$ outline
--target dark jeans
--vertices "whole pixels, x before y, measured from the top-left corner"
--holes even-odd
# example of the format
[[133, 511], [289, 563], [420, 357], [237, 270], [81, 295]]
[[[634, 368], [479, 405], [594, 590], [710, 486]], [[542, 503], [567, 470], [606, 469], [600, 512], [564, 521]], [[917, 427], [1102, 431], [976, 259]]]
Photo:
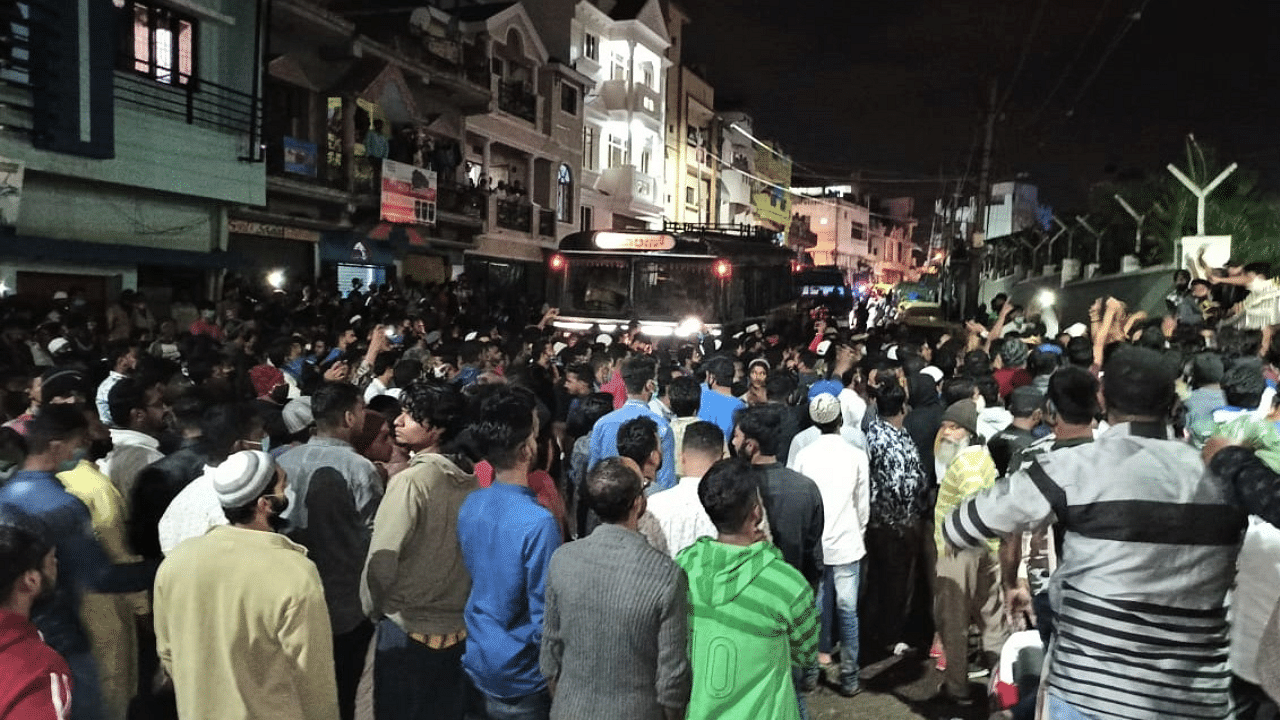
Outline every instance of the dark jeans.
[[371, 622], [364, 620], [352, 631], [333, 636], [333, 652], [340, 716], [342, 720], [354, 720], [356, 699], [359, 683], [364, 667], [364, 663], [370, 641], [373, 637], [374, 627]]
[[383, 619], [379, 624], [374, 670], [374, 706], [377, 720], [415, 720], [426, 717], [448, 720], [462, 720], [466, 706], [468, 682], [461, 661], [466, 645], [464, 641], [446, 649], [434, 650], [409, 638], [407, 634], [391, 620]]
[[861, 608], [863, 641], [864, 664], [880, 660], [896, 643], [903, 641], [908, 618], [911, 612], [921, 562], [922, 530], [919, 524], [905, 526], [868, 526], [865, 536], [866, 554], [864, 568], [866, 575], [863, 583], [868, 589]]
[[548, 720], [550, 715], [551, 699], [549, 691], [545, 688], [539, 692], [519, 698], [508, 700], [484, 695], [484, 701], [485, 710], [488, 720]]
[[99, 674], [96, 662], [89, 651], [68, 653], [65, 657], [71, 673], [72, 689], [71, 720], [102, 720], [103, 716]]

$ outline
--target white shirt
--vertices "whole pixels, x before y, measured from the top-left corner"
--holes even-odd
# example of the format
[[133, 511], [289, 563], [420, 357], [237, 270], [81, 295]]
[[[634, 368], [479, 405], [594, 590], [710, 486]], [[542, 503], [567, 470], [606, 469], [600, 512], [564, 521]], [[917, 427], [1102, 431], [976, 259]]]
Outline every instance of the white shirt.
[[867, 402], [854, 391], [846, 387], [842, 389], [837, 398], [841, 406], [844, 427], [852, 428], [860, 431], [861, 425], [867, 409]]
[[99, 385], [95, 397], [95, 403], [101, 420], [104, 424], [111, 425], [112, 421], [109, 408], [109, 394], [114, 385], [126, 376], [113, 370], [109, 374]]
[[672, 559], [682, 550], [691, 545], [700, 537], [716, 538], [717, 532], [697, 495], [700, 477], [682, 477], [674, 487], [656, 493], [648, 497], [647, 512], [657, 520], [666, 539], [669, 553]]
[[812, 479], [817, 486], [822, 497], [824, 513], [824, 526], [822, 538], [824, 564], [829, 566], [849, 564], [860, 560], [866, 553], [863, 537], [869, 518], [869, 461], [866, 453], [850, 444], [838, 435], [829, 433], [824, 434], [798, 452], [794, 461], [788, 467]]
[[990, 439], [1011, 425], [1013, 418], [1012, 414], [1006, 409], [1002, 407], [987, 407], [978, 413], [976, 428], [979, 435], [985, 440]]
[[[794, 436], [788, 451], [786, 464], [789, 468], [794, 462], [800, 450], [809, 446], [822, 435], [821, 429], [813, 425]], [[839, 433], [840, 437], [851, 445], [865, 452], [867, 448], [865, 435], [859, 427], [842, 424]]]
[[374, 397], [385, 394], [389, 387], [379, 379], [375, 377], [367, 387], [364, 394], [364, 400], [367, 405]]
[[187, 485], [174, 499], [163, 514], [158, 527], [161, 550], [166, 556], [182, 541], [203, 535], [216, 526], [229, 524], [213, 486], [212, 473], [214, 468], [206, 464], [203, 474]]
[[1257, 517], [1251, 516], [1246, 534], [1239, 553], [1236, 583], [1231, 602], [1231, 621], [1229, 663], [1233, 673], [1250, 682], [1258, 685], [1257, 660], [1260, 641], [1271, 614], [1280, 600], [1280, 530]]

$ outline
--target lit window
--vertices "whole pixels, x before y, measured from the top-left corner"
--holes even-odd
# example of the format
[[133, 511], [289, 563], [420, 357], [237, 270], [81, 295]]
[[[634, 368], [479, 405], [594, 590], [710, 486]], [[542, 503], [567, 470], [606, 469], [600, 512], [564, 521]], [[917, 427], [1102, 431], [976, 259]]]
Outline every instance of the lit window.
[[649, 174], [651, 155], [652, 154], [650, 149], [646, 148], [641, 152], [640, 163], [640, 172], [645, 175]]
[[559, 222], [566, 223], [572, 222], [573, 183], [571, 170], [568, 165], [562, 163], [559, 168], [557, 182], [557, 218]]
[[651, 96], [645, 95], [642, 100], [642, 105], [645, 110], [649, 112], [656, 112], [656, 105], [654, 100]]
[[584, 33], [584, 56], [592, 60], [598, 60], [598, 39], [596, 35], [589, 33]]
[[641, 65], [641, 75], [643, 84], [647, 87], [656, 89], [655, 76], [655, 71], [653, 63], [649, 62], [646, 62]]
[[584, 127], [583, 148], [584, 167], [588, 170], [595, 171], [598, 166], [598, 159], [595, 130], [590, 126]]
[[164, 84], [186, 86], [194, 79], [197, 26], [195, 20], [162, 7], [132, 0], [115, 0], [119, 9], [122, 40], [119, 46], [121, 50], [120, 66]]
[[609, 167], [619, 167], [626, 164], [626, 147], [624, 138], [611, 134], [608, 138], [609, 162]]
[[626, 80], [627, 75], [626, 70], [626, 63], [624, 58], [619, 54], [612, 54], [612, 61], [611, 80]]

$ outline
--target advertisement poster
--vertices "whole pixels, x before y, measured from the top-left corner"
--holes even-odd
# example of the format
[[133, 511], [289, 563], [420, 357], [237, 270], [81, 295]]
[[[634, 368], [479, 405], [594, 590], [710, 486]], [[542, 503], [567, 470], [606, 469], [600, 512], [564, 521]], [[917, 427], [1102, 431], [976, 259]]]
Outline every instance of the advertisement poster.
[[318, 148], [316, 144], [286, 136], [283, 138], [284, 168], [285, 172], [310, 177], [317, 177], [317, 166]]
[[390, 160], [383, 160], [381, 183], [381, 219], [390, 223], [434, 225], [436, 216], [437, 177], [433, 171]]

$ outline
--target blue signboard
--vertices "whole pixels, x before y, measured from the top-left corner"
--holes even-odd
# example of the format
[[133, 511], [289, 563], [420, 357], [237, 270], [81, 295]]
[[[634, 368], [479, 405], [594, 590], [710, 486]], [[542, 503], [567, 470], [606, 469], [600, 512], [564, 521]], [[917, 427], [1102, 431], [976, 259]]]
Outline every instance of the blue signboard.
[[283, 137], [284, 167], [285, 172], [310, 177], [315, 177], [317, 173], [317, 160], [318, 150], [316, 144], [288, 137]]

